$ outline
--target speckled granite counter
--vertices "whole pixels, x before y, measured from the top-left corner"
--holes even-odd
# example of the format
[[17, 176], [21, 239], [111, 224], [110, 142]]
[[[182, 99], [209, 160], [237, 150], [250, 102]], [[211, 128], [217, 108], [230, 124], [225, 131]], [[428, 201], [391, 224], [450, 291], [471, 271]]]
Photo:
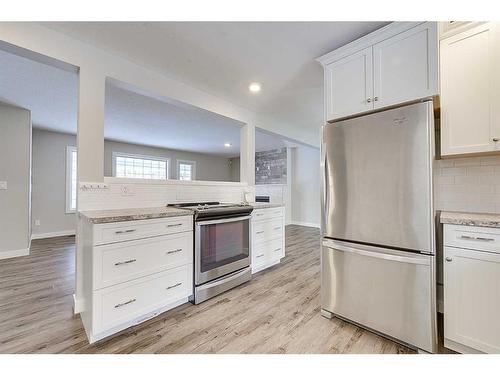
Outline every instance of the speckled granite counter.
[[462, 225], [483, 227], [500, 228], [500, 214], [471, 213], [462, 212], [458, 212], [442, 211], [440, 218], [440, 222], [444, 224], [449, 224]]
[[192, 211], [168, 207], [151, 207], [149, 208], [117, 209], [113, 210], [101, 210], [83, 211], [78, 214], [83, 217], [93, 224], [99, 224], [116, 222], [140, 220], [161, 218], [181, 216], [189, 216], [193, 214]]
[[259, 202], [252, 202], [254, 203], [249, 203], [254, 209], [273, 208], [280, 207], [284, 207], [284, 205], [282, 204], [277, 203]]

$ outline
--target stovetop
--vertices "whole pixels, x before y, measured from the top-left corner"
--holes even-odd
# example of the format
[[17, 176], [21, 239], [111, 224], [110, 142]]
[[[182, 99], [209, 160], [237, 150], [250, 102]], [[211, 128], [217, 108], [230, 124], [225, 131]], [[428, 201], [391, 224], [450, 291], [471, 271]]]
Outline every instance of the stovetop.
[[166, 206], [171, 207], [187, 209], [195, 211], [200, 211], [204, 210], [221, 208], [238, 207], [251, 207], [250, 205], [242, 203], [232, 203], [210, 202], [197, 202], [193, 203], [179, 203], [169, 204]]
[[167, 207], [173, 207], [177, 208], [190, 210], [195, 212], [195, 219], [205, 217], [218, 215], [217, 216], [241, 215], [248, 214], [252, 212], [253, 208], [251, 205], [243, 203], [232, 203], [210, 202], [196, 202], [194, 203], [180, 203], [168, 204]]

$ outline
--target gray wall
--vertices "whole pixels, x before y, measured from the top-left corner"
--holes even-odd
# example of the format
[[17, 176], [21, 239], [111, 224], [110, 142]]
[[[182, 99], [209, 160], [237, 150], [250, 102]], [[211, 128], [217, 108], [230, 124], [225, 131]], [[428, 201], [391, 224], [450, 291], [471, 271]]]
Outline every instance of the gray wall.
[[[42, 234], [54, 232], [71, 231], [75, 229], [75, 214], [66, 214], [66, 199], [66, 147], [76, 145], [76, 136], [72, 135], [38, 129], [33, 129], [33, 204], [32, 221], [40, 220], [40, 226], [33, 226], [33, 234]], [[170, 178], [176, 178], [176, 167], [177, 159], [196, 161], [196, 179], [201, 180], [232, 181], [231, 170], [228, 158], [143, 146], [111, 141], [105, 141], [105, 158], [104, 171], [106, 176], [112, 176], [112, 155], [114, 151], [126, 153], [158, 156], [170, 158]], [[239, 168], [237, 181], [239, 181]]]
[[320, 222], [320, 154], [319, 149], [306, 146], [300, 146], [292, 149], [292, 164], [293, 168], [291, 185], [292, 189], [291, 197], [292, 203], [292, 221], [299, 224], [300, 223], [319, 226]]
[[170, 158], [169, 178], [173, 179], [177, 179], [177, 160], [188, 160], [196, 162], [196, 180], [215, 181], [231, 181], [231, 171], [229, 158], [209, 155], [205, 154], [165, 149], [111, 141], [105, 141], [104, 160], [104, 175], [112, 177], [112, 153], [117, 152], [133, 154], [156, 156]]
[[[76, 225], [75, 213], [66, 213], [66, 146], [76, 146], [76, 136], [37, 129], [33, 129], [33, 203], [32, 210], [33, 234], [57, 232], [74, 230]], [[41, 221], [39, 226], [34, 225], [36, 220]]]
[[260, 151], [255, 153], [255, 185], [264, 184], [287, 184], [287, 150], [284, 146], [283, 148], [266, 151]]
[[29, 250], [30, 227], [29, 223], [31, 179], [31, 118], [30, 111], [0, 103], [0, 181], [6, 181], [8, 185], [7, 190], [0, 190], [0, 258], [9, 256], [4, 252]]

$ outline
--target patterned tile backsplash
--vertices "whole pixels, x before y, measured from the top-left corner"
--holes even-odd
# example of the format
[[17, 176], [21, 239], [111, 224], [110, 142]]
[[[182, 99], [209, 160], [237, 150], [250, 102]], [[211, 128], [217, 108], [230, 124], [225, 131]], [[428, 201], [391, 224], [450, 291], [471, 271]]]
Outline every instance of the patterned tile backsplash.
[[283, 148], [266, 151], [255, 152], [255, 185], [264, 184], [286, 184], [287, 180], [287, 148]]
[[435, 210], [442, 210], [496, 213], [500, 213], [500, 156], [490, 156], [488, 157], [473, 157], [456, 159], [436, 160], [434, 166], [435, 179], [434, 183], [435, 191]]

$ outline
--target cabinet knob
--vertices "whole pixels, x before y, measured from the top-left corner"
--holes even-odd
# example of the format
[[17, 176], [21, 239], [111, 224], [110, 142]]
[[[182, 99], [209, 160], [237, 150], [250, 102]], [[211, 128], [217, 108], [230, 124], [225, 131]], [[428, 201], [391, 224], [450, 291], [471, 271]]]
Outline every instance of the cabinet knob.
[[498, 142], [500, 139], [500, 138], [492, 138], [493, 143], [494, 142]]
[[379, 98], [376, 96], [373, 98], [374, 101], [378, 101]]
[[444, 259], [448, 262], [451, 262], [452, 260], [452, 258], [451, 257], [447, 257]]
[[370, 98], [366, 99], [367, 104], [368, 103], [371, 103], [373, 101], [371, 100], [373, 99]]

